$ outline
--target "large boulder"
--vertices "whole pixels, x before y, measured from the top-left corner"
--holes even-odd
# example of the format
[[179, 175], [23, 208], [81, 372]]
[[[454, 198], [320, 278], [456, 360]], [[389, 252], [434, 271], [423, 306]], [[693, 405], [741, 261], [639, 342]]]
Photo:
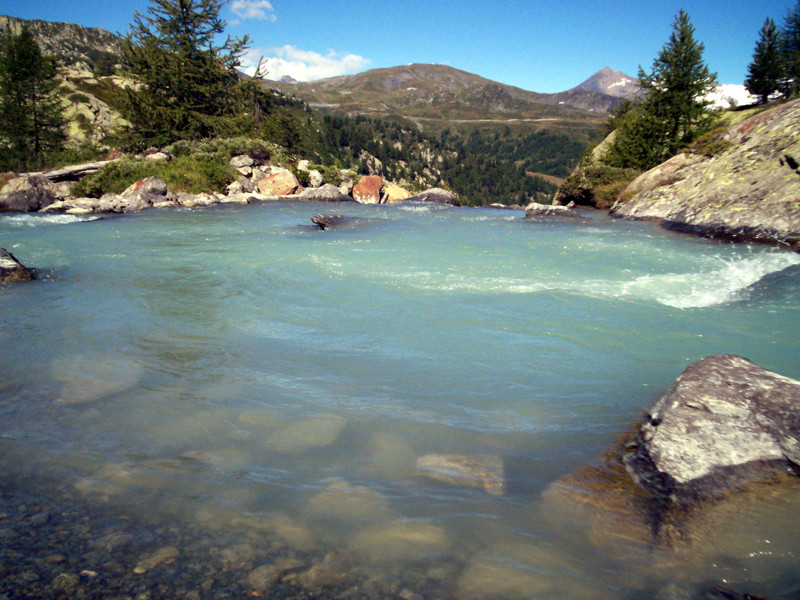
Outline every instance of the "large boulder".
[[394, 183], [388, 183], [383, 187], [382, 203], [388, 204], [392, 204], [404, 201], [411, 197], [411, 193], [404, 188]]
[[353, 187], [352, 194], [354, 199], [359, 203], [374, 204], [380, 203], [381, 197], [381, 190], [383, 186], [383, 180], [381, 176], [377, 175], [363, 176], [360, 181]]
[[139, 211], [154, 207], [161, 207], [175, 204], [175, 197], [169, 190], [165, 181], [153, 176], [137, 181], [120, 194], [105, 194], [94, 204], [94, 212], [107, 213], [125, 213]]
[[302, 191], [299, 195], [300, 199], [304, 200], [313, 201], [342, 202], [352, 202], [353, 198], [342, 193], [339, 187], [329, 184], [325, 184], [318, 188], [308, 188]]
[[58, 200], [58, 191], [55, 184], [42, 175], [23, 176], [10, 180], [2, 189], [0, 193], [0, 211], [36, 212], [46, 207]]
[[760, 113], [717, 133], [704, 143], [694, 148], [694, 155], [680, 154], [634, 180], [622, 195], [631, 199], [614, 205], [612, 215], [629, 218], [657, 220], [669, 228], [717, 238], [775, 243], [800, 248], [800, 118], [800, 100], [795, 100]]
[[772, 373], [743, 358], [733, 355], [716, 355], [690, 365], [669, 390], [647, 414], [624, 459], [625, 464], [634, 481], [655, 497], [680, 507], [689, 506], [699, 501], [720, 496], [749, 482], [793, 470], [800, 465], [800, 382]]
[[291, 171], [285, 169], [281, 169], [276, 172], [258, 181], [256, 186], [259, 193], [272, 197], [280, 197], [293, 194], [299, 188], [299, 183], [296, 177]]
[[460, 206], [457, 195], [441, 188], [431, 188], [419, 194], [408, 198], [405, 201], [412, 202], [427, 202], [447, 204], [456, 207]]
[[9, 252], [0, 247], [0, 283], [5, 283], [35, 279], [35, 275], [31, 270], [24, 266]]

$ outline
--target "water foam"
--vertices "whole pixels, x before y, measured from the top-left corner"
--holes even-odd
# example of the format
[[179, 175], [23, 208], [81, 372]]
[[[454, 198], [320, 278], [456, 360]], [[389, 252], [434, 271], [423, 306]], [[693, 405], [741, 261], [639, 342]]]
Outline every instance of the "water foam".
[[25, 213], [0, 217], [0, 223], [9, 225], [13, 227], [36, 227], [43, 226], [60, 225], [99, 220], [102, 217], [95, 215], [90, 215], [84, 216], [65, 214], [30, 214]]
[[766, 252], [754, 256], [734, 259], [717, 257], [693, 272], [639, 275], [627, 280], [603, 279], [591, 280], [559, 279], [558, 275], [545, 278], [482, 276], [414, 269], [403, 271], [398, 269], [371, 273], [374, 278], [428, 292], [500, 294], [532, 294], [552, 292], [562, 292], [592, 297], [624, 299], [654, 302], [670, 307], [682, 309], [711, 307], [746, 298], [749, 288], [767, 276], [800, 264], [800, 255], [794, 253]]
[[746, 295], [747, 289], [768, 275], [779, 272], [796, 265], [800, 264], [800, 255], [792, 253], [764, 253], [756, 256], [734, 260], [719, 259], [711, 270], [680, 274], [649, 275], [641, 276], [622, 286], [621, 295], [640, 299], [653, 300], [667, 306], [678, 308], [700, 308], [718, 305], [742, 299]]

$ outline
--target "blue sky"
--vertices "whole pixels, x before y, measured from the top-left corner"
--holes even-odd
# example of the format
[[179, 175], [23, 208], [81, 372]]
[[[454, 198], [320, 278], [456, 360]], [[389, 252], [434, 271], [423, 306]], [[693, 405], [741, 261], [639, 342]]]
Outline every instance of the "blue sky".
[[[287, 74], [305, 80], [415, 62], [445, 64], [501, 82], [537, 92], [556, 92], [572, 88], [605, 65], [635, 77], [640, 64], [647, 70], [669, 36], [675, 16], [682, 7], [688, 12], [696, 29], [696, 38], [705, 44], [705, 60], [721, 82], [742, 84], [764, 18], [771, 17], [780, 25], [789, 9], [795, 7], [800, 0], [741, 0], [713, 1], [691, 0], [546, 1], [538, 0], [397, 0], [386, 2], [355, 0], [328, 1], [318, 0], [233, 0], [221, 11], [233, 36], [251, 35], [253, 62], [259, 54], [269, 59], [270, 79]], [[149, 0], [120, 0], [112, 3], [93, 0], [1, 0], [0, 13], [23, 18], [71, 22], [126, 33], [135, 11], [146, 12]]]

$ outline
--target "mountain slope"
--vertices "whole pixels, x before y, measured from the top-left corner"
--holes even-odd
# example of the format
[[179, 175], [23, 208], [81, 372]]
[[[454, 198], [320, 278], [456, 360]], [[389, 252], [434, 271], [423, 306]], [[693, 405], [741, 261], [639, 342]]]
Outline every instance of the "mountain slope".
[[10, 30], [12, 34], [18, 34], [23, 23], [27, 24], [43, 52], [58, 57], [64, 67], [88, 69], [106, 53], [116, 56], [120, 54], [121, 42], [121, 37], [100, 28], [89, 28], [70, 23], [50, 22], [39, 20], [25, 20], [13, 17], [0, 15], [0, 31]]
[[375, 114], [399, 114], [410, 118], [464, 121], [557, 119], [596, 122], [609, 110], [619, 103], [618, 98], [590, 90], [571, 90], [555, 94], [544, 94], [532, 92], [497, 82], [444, 65], [412, 64], [403, 66], [370, 70], [361, 73], [295, 84], [268, 81], [267, 85], [299, 96], [313, 106], [336, 109], [352, 113]]

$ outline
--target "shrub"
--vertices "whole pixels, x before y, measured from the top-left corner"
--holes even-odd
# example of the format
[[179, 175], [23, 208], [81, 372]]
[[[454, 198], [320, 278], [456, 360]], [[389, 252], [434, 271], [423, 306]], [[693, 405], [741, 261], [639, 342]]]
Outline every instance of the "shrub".
[[713, 157], [719, 155], [732, 146], [732, 142], [726, 138], [728, 127], [726, 126], [714, 129], [702, 135], [690, 146], [689, 151], [696, 154], [700, 154], [709, 157]]
[[106, 193], [120, 193], [133, 183], [145, 177], [154, 176], [161, 178], [166, 182], [170, 190], [176, 193], [183, 192], [195, 193], [221, 191], [236, 178], [237, 172], [223, 160], [211, 154], [198, 153], [193, 155], [182, 155], [169, 162], [146, 159], [123, 159], [105, 166], [95, 174], [85, 177], [79, 181], [73, 189], [73, 194], [77, 196], [99, 197]]

